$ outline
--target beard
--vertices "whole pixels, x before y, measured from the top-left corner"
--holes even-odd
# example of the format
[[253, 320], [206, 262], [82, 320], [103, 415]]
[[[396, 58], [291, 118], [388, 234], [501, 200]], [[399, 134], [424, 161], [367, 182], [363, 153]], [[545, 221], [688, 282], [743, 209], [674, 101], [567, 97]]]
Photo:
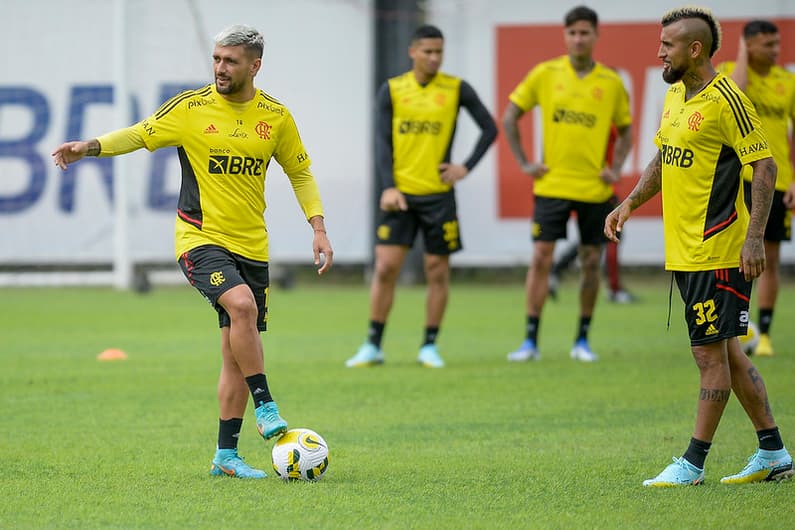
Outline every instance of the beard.
[[666, 70], [664, 68], [662, 75], [663, 80], [670, 84], [676, 83], [682, 79], [686, 70], [676, 69], [671, 66]]
[[226, 80], [226, 86], [223, 87], [219, 85], [218, 79], [216, 77], [216, 88], [219, 93], [225, 95], [234, 94], [238, 92], [242, 89], [243, 83], [236, 83], [230, 79]]

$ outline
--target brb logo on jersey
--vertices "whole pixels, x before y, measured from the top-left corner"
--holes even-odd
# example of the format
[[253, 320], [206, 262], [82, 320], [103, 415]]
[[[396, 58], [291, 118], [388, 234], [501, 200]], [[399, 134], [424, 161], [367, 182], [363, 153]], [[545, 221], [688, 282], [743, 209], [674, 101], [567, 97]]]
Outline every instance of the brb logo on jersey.
[[663, 144], [661, 150], [661, 160], [663, 164], [685, 168], [689, 168], [693, 165], [694, 159], [694, 152], [688, 148], [684, 148]]
[[597, 117], [593, 114], [569, 110], [567, 109], [559, 108], [554, 111], [552, 119], [553, 123], [563, 123], [577, 125], [581, 125], [591, 129], [595, 125]]
[[209, 158], [208, 174], [215, 174], [261, 176], [263, 173], [263, 159], [227, 154], [223, 155], [211, 154]]
[[438, 121], [420, 120], [403, 120], [399, 126], [399, 134], [427, 134], [438, 135], [441, 131], [442, 124]]

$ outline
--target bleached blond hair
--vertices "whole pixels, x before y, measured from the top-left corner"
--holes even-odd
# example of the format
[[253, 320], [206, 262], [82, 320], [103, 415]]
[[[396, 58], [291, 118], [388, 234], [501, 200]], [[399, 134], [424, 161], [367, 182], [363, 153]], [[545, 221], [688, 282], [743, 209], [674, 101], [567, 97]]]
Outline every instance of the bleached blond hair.
[[715, 18], [710, 9], [698, 6], [685, 6], [668, 11], [661, 19], [661, 24], [663, 27], [683, 19], [690, 19], [695, 18], [703, 20], [709, 26], [711, 37], [711, 41], [709, 44], [709, 57], [712, 57], [720, 48], [722, 36], [720, 24]]

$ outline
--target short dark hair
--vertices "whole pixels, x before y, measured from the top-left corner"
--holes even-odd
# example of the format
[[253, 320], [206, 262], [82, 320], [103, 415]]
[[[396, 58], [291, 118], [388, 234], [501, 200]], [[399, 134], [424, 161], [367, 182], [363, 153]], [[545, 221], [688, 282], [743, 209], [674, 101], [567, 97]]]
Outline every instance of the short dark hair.
[[664, 27], [683, 19], [697, 18], [702, 20], [708, 25], [710, 32], [712, 41], [710, 46], [709, 57], [711, 58], [720, 47], [721, 43], [721, 29], [720, 25], [708, 8], [693, 6], [688, 6], [669, 11], [661, 18], [661, 25]]
[[565, 27], [568, 27], [579, 21], [586, 21], [591, 23], [595, 29], [598, 27], [598, 15], [594, 10], [584, 5], [580, 5], [573, 8], [565, 14], [564, 21]]
[[745, 38], [749, 38], [759, 34], [775, 34], [779, 33], [779, 29], [773, 22], [757, 19], [749, 22], [744, 26], [743, 35]]
[[444, 39], [443, 35], [441, 31], [438, 27], [431, 25], [426, 24], [419, 27], [414, 31], [412, 38], [412, 42], [416, 42], [417, 40], [429, 38], [433, 38]]

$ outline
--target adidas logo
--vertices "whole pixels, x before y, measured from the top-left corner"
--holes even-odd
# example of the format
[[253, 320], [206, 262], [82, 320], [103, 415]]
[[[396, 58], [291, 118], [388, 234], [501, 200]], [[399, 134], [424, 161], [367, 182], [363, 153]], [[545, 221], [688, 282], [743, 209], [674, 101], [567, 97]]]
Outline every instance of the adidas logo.
[[204, 134], [216, 134], [219, 132], [214, 125], [215, 124], [211, 124], [204, 130]]
[[264, 392], [264, 389], [258, 387], [253, 391], [253, 395], [256, 395]]
[[718, 333], [718, 331], [713, 324], [710, 324], [705, 333], [706, 336], [714, 335]]

